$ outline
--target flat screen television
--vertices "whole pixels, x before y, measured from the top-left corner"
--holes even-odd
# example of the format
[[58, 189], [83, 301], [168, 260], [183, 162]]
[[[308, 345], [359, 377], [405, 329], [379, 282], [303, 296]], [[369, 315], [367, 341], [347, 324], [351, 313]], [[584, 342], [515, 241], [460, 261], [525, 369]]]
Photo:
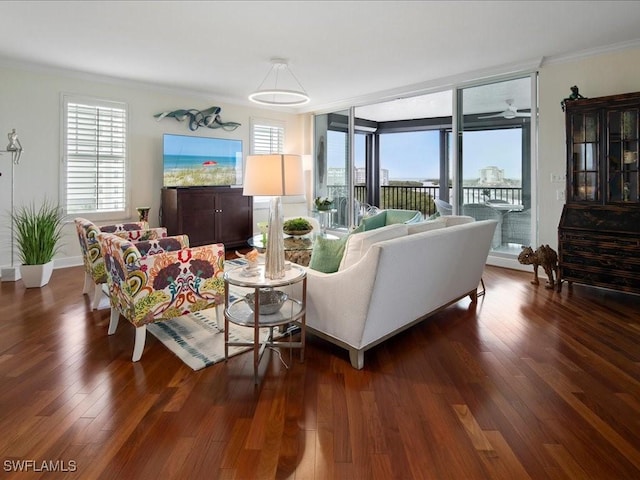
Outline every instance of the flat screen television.
[[226, 139], [169, 134], [163, 134], [163, 187], [225, 186], [238, 186], [242, 184], [243, 155], [241, 140]]

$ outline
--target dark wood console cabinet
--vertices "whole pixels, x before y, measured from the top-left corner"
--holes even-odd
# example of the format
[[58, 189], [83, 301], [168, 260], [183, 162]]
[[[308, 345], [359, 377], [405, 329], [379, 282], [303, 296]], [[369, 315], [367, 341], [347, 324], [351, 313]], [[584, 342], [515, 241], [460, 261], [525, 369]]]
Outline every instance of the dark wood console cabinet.
[[197, 246], [206, 244], [223, 243], [226, 248], [244, 246], [253, 233], [253, 204], [252, 197], [242, 195], [242, 189], [227, 187], [200, 187], [181, 188], [168, 187], [161, 190], [161, 215], [162, 225], [166, 227], [169, 235], [188, 234], [191, 246]]
[[639, 155], [640, 93], [627, 94], [571, 101], [566, 102], [567, 180], [566, 200], [559, 226], [559, 265], [561, 281], [574, 282], [640, 294], [640, 180], [638, 164]]

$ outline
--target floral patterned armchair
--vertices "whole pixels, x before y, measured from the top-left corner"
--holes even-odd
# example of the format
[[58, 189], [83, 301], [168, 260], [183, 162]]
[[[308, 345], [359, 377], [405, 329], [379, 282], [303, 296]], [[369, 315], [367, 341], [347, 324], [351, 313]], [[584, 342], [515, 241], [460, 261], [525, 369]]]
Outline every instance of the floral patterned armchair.
[[88, 295], [91, 301], [93, 310], [97, 309], [102, 295], [102, 287], [107, 281], [101, 247], [97, 237], [99, 233], [104, 232], [113, 233], [133, 241], [158, 239], [168, 236], [165, 227], [149, 229], [148, 222], [137, 222], [99, 226], [86, 219], [78, 217], [74, 221], [81, 248], [85, 270], [85, 279], [83, 293]]
[[111, 305], [109, 335], [115, 333], [121, 314], [136, 327], [134, 350], [132, 359], [135, 363], [141, 358], [146, 338], [146, 325], [208, 308], [214, 308], [218, 321], [224, 302], [224, 269], [225, 251], [223, 243], [190, 248], [186, 246], [177, 250], [167, 252], [167, 248], [175, 249], [181, 237], [188, 241], [186, 235], [161, 239], [155, 241], [134, 243], [115, 235], [102, 233], [98, 236], [103, 248]]

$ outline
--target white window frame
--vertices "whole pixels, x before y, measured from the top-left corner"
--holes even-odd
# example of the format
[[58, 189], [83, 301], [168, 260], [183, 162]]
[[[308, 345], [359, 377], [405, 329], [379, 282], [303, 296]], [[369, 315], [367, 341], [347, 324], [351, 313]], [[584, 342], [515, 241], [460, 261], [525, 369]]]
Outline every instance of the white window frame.
[[[254, 117], [250, 119], [250, 150], [252, 155], [276, 153], [284, 153], [284, 149], [286, 133], [286, 122], [276, 120]], [[276, 144], [272, 141], [269, 142], [269, 146], [257, 142], [256, 136], [258, 127], [264, 127], [275, 130], [280, 138], [276, 139]], [[270, 196], [253, 196], [254, 204], [268, 204], [271, 198]], [[271, 137], [273, 132], [269, 133]]]
[[[67, 94], [61, 94], [61, 101], [62, 124], [61, 131], [61, 194], [60, 203], [66, 213], [73, 217], [84, 217], [94, 221], [129, 221], [131, 217], [129, 182], [129, 167], [128, 154], [129, 146], [128, 137], [129, 123], [128, 106], [125, 102], [113, 101], [90, 97]], [[121, 189], [122, 195], [115, 203], [121, 203], [110, 208], [89, 208], [69, 211], [68, 196], [69, 182], [68, 169], [70, 164], [69, 155], [70, 144], [69, 139], [69, 106], [77, 104], [94, 108], [107, 110], [112, 109], [123, 110], [124, 133], [120, 135], [114, 135], [115, 139], [120, 141], [120, 145], [124, 151], [122, 155], [109, 156], [110, 158], [122, 161], [123, 172]], [[100, 153], [97, 151], [95, 160], [100, 164]], [[97, 186], [97, 182], [87, 182], [91, 186]]]

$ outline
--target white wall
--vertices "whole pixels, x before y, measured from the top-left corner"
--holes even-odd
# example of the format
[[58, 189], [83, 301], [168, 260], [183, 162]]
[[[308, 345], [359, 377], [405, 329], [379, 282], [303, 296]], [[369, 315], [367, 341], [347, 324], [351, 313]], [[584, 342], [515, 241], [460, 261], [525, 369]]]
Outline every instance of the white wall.
[[[20, 163], [16, 168], [15, 181], [15, 204], [20, 205], [48, 198], [58, 201], [60, 188], [61, 93], [67, 93], [126, 102], [129, 109], [129, 159], [131, 167], [131, 219], [136, 219], [135, 206], [151, 206], [150, 220], [151, 226], [157, 226], [162, 182], [162, 160], [161, 145], [163, 132], [224, 138], [242, 139], [245, 156], [250, 153], [250, 117], [275, 119], [286, 122], [285, 151], [289, 153], [307, 153], [309, 148], [307, 118], [303, 116], [243, 106], [220, 103], [213, 97], [180, 94], [147, 86], [61, 72], [0, 65], [0, 143], [0, 150], [7, 146], [6, 134], [15, 127], [24, 150]], [[201, 128], [193, 133], [186, 124], [168, 117], [158, 122], [152, 115], [165, 111], [186, 108], [204, 109], [214, 105], [221, 106], [221, 121], [241, 122], [241, 127], [232, 132], [216, 129]], [[10, 157], [6, 154], [0, 157], [0, 264], [10, 265], [9, 220], [10, 196]], [[80, 263], [80, 251], [73, 224], [65, 226], [64, 246], [55, 258], [57, 267]]]
[[589, 98], [640, 91], [640, 47], [613, 53], [609, 53], [569, 62], [547, 65], [540, 70], [539, 79], [539, 162], [538, 185], [539, 221], [539, 244], [548, 244], [557, 250], [557, 229], [564, 201], [557, 200], [556, 190], [565, 188], [564, 183], [550, 183], [551, 174], [564, 174], [566, 170], [565, 118], [559, 102], [570, 95], [570, 86], [577, 85], [581, 94]]

